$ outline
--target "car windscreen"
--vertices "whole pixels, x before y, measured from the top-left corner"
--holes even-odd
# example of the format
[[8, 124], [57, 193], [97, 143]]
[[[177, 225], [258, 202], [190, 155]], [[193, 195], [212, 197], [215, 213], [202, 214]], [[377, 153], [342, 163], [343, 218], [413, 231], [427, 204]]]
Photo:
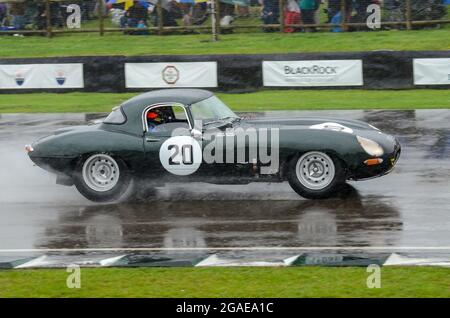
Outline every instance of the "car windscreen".
[[211, 96], [211, 97], [191, 105], [191, 113], [195, 120], [201, 120], [206, 122], [219, 120], [225, 118], [238, 118], [238, 116], [225, 105], [220, 99], [215, 96]]
[[126, 119], [126, 118], [123, 113], [120, 106], [116, 106], [118, 107], [113, 108], [112, 112], [107, 116], [103, 122], [109, 124], [121, 124], [125, 123]]

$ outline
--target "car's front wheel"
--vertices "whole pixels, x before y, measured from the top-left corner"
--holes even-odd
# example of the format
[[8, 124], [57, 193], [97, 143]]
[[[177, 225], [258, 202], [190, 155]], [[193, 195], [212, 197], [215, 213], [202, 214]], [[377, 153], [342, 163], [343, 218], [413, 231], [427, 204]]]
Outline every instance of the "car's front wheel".
[[294, 157], [288, 164], [287, 177], [290, 185], [296, 193], [303, 197], [310, 199], [323, 199], [334, 195], [342, 186], [345, 181], [345, 174], [341, 163], [337, 158], [333, 158], [323, 152], [316, 151], [312, 151]]
[[130, 172], [124, 161], [119, 158], [114, 158], [108, 154], [98, 153], [83, 158], [79, 161], [75, 169], [74, 180], [75, 185], [78, 190], [83, 196], [92, 201], [99, 202], [107, 202], [121, 200], [129, 193], [133, 182]]

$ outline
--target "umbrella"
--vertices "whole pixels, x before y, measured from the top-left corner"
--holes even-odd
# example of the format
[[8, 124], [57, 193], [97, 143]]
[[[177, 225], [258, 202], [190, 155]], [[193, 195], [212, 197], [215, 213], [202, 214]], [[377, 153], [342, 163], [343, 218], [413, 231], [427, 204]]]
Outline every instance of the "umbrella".
[[[117, 4], [124, 3], [125, 3], [125, 10], [127, 10], [132, 6], [134, 1], [132, 0], [108, 0], [107, 5]], [[139, 2], [143, 7], [148, 8], [149, 4], [148, 1], [144, 0], [140, 0]]]

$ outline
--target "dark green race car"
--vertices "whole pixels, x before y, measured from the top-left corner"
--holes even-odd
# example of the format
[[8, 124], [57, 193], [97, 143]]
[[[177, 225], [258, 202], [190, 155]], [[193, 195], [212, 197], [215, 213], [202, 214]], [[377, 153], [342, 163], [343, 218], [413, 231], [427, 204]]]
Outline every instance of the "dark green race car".
[[396, 138], [383, 133], [373, 126], [360, 121], [310, 117], [294, 118], [263, 118], [243, 119], [235, 114], [210, 91], [191, 89], [169, 89], [154, 91], [139, 95], [116, 107], [103, 121], [86, 125], [60, 129], [26, 147], [31, 160], [41, 167], [56, 174], [58, 184], [73, 185], [88, 199], [101, 202], [123, 199], [136, 191], [139, 181], [150, 187], [172, 182], [203, 182], [219, 184], [246, 184], [252, 182], [280, 182], [287, 181], [298, 194], [306, 198], [317, 199], [326, 198], [334, 194], [346, 180], [359, 180], [381, 176], [390, 172], [399, 158], [401, 147]]

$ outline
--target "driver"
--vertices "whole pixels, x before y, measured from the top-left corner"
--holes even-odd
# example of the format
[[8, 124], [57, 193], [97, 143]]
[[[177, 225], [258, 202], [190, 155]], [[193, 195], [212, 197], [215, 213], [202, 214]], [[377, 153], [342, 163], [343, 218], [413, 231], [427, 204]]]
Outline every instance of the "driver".
[[148, 111], [147, 116], [147, 120], [149, 131], [150, 131], [154, 132], [158, 130], [158, 126], [162, 124], [164, 124], [170, 122], [171, 118], [170, 112], [168, 108], [166, 107], [158, 107], [158, 108]]

